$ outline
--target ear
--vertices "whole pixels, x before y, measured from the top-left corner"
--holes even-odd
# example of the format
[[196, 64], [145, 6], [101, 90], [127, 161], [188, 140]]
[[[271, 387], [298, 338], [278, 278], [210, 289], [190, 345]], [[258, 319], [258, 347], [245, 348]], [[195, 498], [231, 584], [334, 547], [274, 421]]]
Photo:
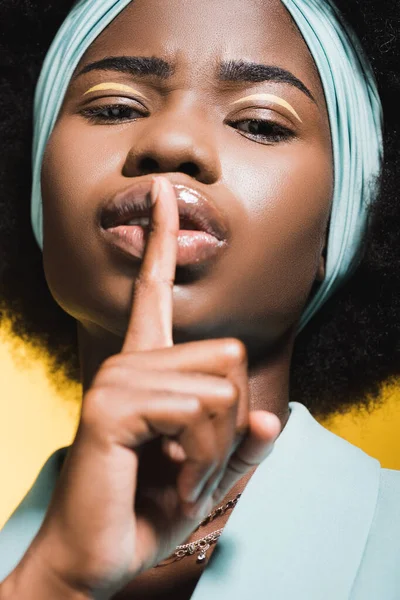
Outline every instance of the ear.
[[319, 264], [316, 276], [316, 281], [321, 282], [325, 281], [326, 273], [326, 265], [327, 243], [327, 233], [325, 236], [324, 245], [321, 252], [319, 260]]

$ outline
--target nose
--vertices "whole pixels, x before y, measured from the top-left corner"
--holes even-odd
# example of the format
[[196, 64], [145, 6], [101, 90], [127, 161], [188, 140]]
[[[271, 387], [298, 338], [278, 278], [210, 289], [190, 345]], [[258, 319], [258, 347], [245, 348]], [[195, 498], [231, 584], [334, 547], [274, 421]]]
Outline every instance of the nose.
[[220, 177], [221, 168], [216, 143], [215, 134], [212, 125], [201, 111], [197, 112], [186, 107], [186, 110], [166, 110], [156, 115], [144, 117], [135, 123], [135, 135], [125, 162], [123, 174], [128, 177], [140, 176], [152, 173], [160, 173], [181, 172], [205, 184], [215, 183]]

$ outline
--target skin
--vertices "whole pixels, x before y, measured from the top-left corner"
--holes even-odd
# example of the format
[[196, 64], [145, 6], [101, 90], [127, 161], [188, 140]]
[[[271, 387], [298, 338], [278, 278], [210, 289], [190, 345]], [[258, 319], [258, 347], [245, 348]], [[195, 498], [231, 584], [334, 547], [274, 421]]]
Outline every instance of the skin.
[[[332, 196], [333, 176], [330, 131], [322, 87], [308, 49], [279, 0], [222, 0], [218, 2], [187, 0], [184, 5], [178, 0], [136, 0], [99, 36], [80, 61], [76, 74], [86, 65], [109, 56], [154, 56], [176, 63], [171, 79], [142, 78], [110, 71], [91, 71], [71, 81], [57, 122], [46, 149], [42, 172], [44, 223], [43, 263], [49, 288], [58, 304], [77, 320], [84, 395], [91, 388], [105, 359], [121, 352], [131, 313], [132, 297], [140, 266], [113, 253], [100, 237], [95, 217], [100, 202], [127, 187], [131, 179], [147, 174], [146, 159], [152, 158], [152, 172], [166, 175], [172, 182], [201, 185], [226, 217], [232, 233], [228, 249], [214, 266], [191, 284], [174, 285], [172, 292], [172, 343], [237, 337], [248, 352], [248, 398], [251, 411], [262, 409], [277, 414], [284, 428], [288, 417], [290, 363], [296, 325], [314, 285], [323, 279], [326, 232]], [[187, 558], [174, 566], [147, 571], [117, 597], [160, 597], [173, 590], [176, 598], [189, 598], [202, 569]], [[229, 59], [251, 61], [282, 67], [293, 73], [310, 90], [315, 102], [295, 86], [280, 82], [219, 82], [215, 62]], [[141, 112], [134, 120], [93, 123], [81, 113], [84, 108], [114, 103], [123, 104]], [[295, 135], [278, 140], [251, 137], [246, 130], [249, 119], [267, 119], [289, 129]], [[243, 490], [254, 469], [241, 478], [224, 498], [224, 502]], [[230, 513], [195, 534], [194, 540], [224, 525]], [[262, 94], [274, 95], [278, 101], [258, 97], [256, 101], [247, 97]], [[117, 85], [130, 86], [139, 92], [120, 90]], [[107, 83], [107, 90], [92, 91], [96, 86]]]

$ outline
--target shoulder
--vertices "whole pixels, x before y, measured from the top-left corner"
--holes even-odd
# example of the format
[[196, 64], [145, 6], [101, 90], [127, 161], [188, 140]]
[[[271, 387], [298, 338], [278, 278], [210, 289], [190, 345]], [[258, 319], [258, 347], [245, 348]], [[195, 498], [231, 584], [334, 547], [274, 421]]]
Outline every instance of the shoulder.
[[374, 471], [375, 477], [379, 476], [381, 466], [378, 460], [368, 454], [363, 450], [328, 429], [318, 421], [303, 404], [296, 402], [290, 402], [291, 415], [289, 421], [291, 425], [290, 439], [297, 439], [297, 446], [306, 449], [308, 459], [313, 466], [317, 463], [323, 463], [325, 467], [330, 466], [335, 470], [339, 470], [352, 476], [358, 471]]

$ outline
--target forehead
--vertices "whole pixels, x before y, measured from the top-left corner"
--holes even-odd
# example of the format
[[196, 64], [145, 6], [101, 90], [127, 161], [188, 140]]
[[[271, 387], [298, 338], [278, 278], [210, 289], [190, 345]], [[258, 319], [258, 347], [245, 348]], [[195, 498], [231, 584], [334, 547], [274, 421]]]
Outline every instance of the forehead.
[[184, 72], [186, 77], [199, 78], [210, 75], [210, 68], [221, 60], [240, 59], [283, 67], [301, 79], [317, 98], [323, 96], [320, 80], [313, 60], [303, 39], [287, 10], [280, 0], [167, 0], [133, 0], [102, 33], [90, 47], [80, 61], [78, 68], [87, 63], [109, 56], [128, 55], [161, 57], [176, 64], [177, 71]]

